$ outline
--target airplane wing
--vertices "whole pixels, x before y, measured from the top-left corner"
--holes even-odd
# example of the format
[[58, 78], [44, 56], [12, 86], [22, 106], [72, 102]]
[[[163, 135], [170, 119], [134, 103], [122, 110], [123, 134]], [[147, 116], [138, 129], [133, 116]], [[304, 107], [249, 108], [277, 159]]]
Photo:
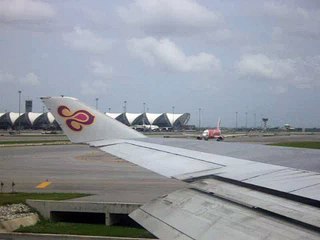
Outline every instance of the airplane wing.
[[190, 183], [189, 187], [158, 198], [144, 205], [129, 215], [131, 217], [160, 239], [320, 239], [320, 177], [319, 173], [220, 155], [191, 150], [154, 143], [141, 134], [73, 98], [65, 97], [43, 97], [43, 102], [47, 106], [71, 141], [85, 143], [162, 175]]

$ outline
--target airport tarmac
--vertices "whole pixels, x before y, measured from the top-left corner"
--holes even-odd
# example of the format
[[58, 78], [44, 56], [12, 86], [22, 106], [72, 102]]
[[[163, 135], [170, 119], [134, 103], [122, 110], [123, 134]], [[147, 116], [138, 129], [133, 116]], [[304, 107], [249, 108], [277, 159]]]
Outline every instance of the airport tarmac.
[[[86, 145], [74, 145], [4, 147], [0, 147], [0, 181], [4, 182], [4, 191], [11, 191], [11, 182], [15, 183], [14, 191], [41, 192], [77, 192], [97, 194], [99, 196], [90, 196], [82, 199], [89, 201], [125, 202], [142, 203], [184, 187], [186, 184], [176, 180], [166, 178], [123, 160]], [[243, 143], [237, 136], [238, 143], [193, 140], [187, 139], [175, 139], [153, 138], [152, 142], [206, 152], [262, 162], [313, 171], [320, 172], [320, 150], [265, 146], [261, 144], [251, 144]], [[37, 184], [47, 181], [52, 182], [49, 186], [43, 189], [36, 189]]]
[[[186, 185], [179, 181], [166, 178], [123, 160], [85, 145], [60, 145], [58, 146], [39, 146], [17, 147], [4, 147], [0, 148], [0, 181], [4, 182], [4, 191], [11, 191], [11, 186], [12, 180], [15, 184], [14, 191], [41, 192], [77, 192], [84, 193], [99, 194], [100, 198], [95, 198], [95, 201], [143, 203], [155, 198], [173, 191]], [[47, 180], [52, 182], [47, 188], [41, 189], [36, 188], [37, 185]], [[90, 196], [86, 199], [90, 200]]]
[[253, 143], [258, 144], [256, 143], [267, 144], [285, 142], [309, 141], [320, 141], [320, 134], [318, 133], [310, 133], [306, 134], [300, 133], [291, 133], [271, 134], [262, 134], [250, 133], [246, 136], [235, 137], [231, 137], [225, 138], [225, 142], [238, 142]]

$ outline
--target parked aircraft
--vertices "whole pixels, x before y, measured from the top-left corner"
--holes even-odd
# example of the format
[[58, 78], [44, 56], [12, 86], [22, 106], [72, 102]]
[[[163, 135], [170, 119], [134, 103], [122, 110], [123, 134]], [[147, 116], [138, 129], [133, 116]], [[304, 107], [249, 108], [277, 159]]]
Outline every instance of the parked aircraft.
[[224, 138], [222, 134], [221, 133], [220, 126], [221, 122], [220, 117], [217, 123], [217, 127], [214, 129], [208, 129], [204, 130], [201, 136], [200, 135], [200, 139], [208, 140], [209, 139], [217, 139], [217, 141], [221, 141], [225, 139]]
[[138, 131], [160, 131], [160, 130], [159, 126], [155, 125], [151, 125], [145, 124], [143, 125], [134, 125], [132, 128]]
[[[86, 143], [94, 147], [162, 175], [189, 183], [189, 187], [184, 188], [155, 199], [132, 212], [129, 216], [160, 239], [196, 239], [207, 240], [218, 239], [231, 240], [266, 239], [270, 240], [291, 239], [306, 239], [313, 240], [320, 239], [320, 174], [315, 172], [254, 161], [169, 146], [172, 139], [151, 139], [136, 131], [73, 98], [67, 97], [43, 97], [43, 102], [51, 112], [71, 141], [77, 143]], [[289, 151], [285, 149], [284, 153]]]

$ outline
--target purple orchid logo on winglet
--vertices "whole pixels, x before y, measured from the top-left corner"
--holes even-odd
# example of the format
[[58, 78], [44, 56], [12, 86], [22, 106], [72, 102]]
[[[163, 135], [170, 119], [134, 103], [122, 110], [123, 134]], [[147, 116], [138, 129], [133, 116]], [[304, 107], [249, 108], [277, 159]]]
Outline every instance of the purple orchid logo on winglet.
[[65, 121], [67, 125], [71, 130], [76, 131], [80, 131], [82, 130], [84, 125], [89, 125], [93, 124], [95, 117], [94, 115], [93, 115], [89, 112], [85, 110], [79, 110], [73, 113], [74, 112], [71, 112], [69, 108], [65, 106], [59, 106], [57, 111], [60, 116], [67, 119]]

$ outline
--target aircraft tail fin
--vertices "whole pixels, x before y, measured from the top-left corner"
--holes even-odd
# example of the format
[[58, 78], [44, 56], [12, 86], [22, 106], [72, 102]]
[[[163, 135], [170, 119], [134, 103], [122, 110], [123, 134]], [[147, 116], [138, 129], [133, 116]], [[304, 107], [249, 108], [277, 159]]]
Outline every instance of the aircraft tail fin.
[[69, 97], [43, 97], [41, 99], [51, 113], [52, 113], [64, 132], [72, 142], [79, 143], [83, 142], [86, 143], [94, 141], [110, 139], [125, 139], [142, 138], [144, 135], [109, 117], [95, 109], [88, 106], [81, 102], [77, 99]]
[[217, 123], [217, 130], [220, 130], [221, 121], [220, 116]]

